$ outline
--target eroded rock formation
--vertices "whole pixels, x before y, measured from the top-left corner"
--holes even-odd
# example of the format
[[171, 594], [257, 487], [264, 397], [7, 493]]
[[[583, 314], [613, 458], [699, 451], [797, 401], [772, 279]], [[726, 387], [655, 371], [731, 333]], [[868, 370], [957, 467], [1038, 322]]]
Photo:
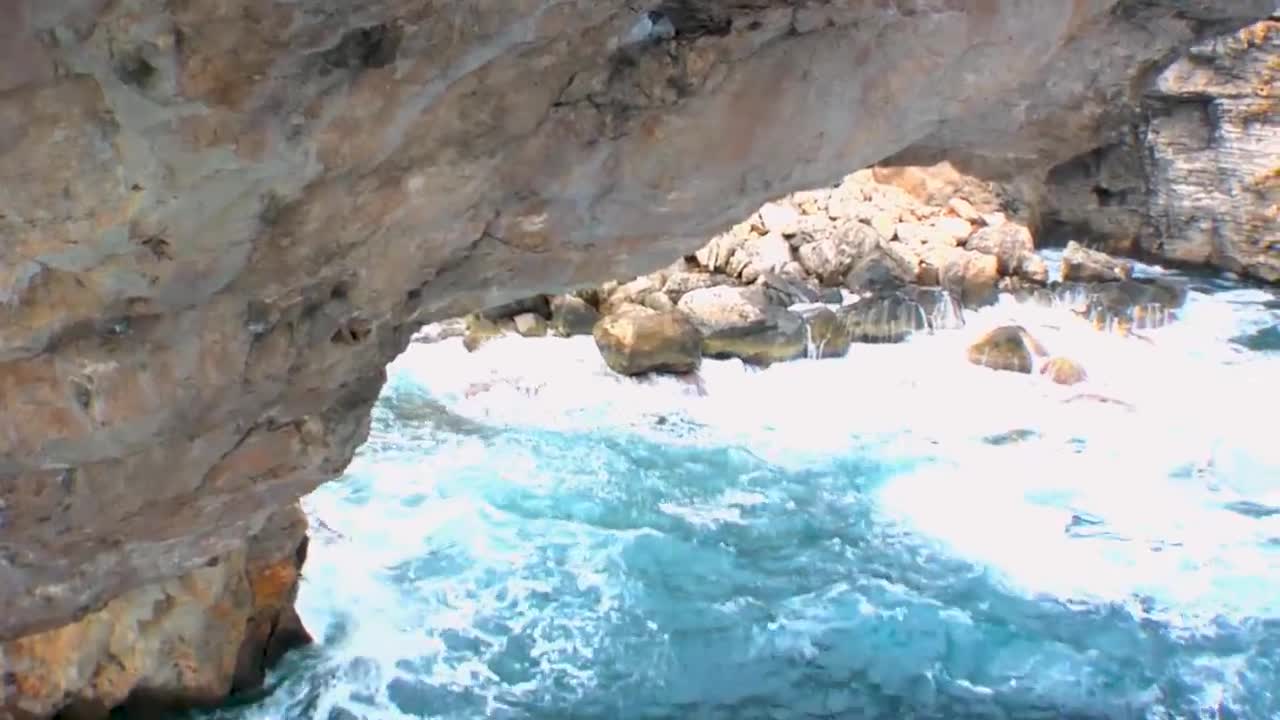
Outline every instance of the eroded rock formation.
[[[200, 702], [233, 687], [232, 640], [196, 657], [214, 664], [186, 674], [174, 642], [142, 640], [147, 597], [172, 597], [191, 617], [146, 625], [155, 633], [212, 633], [254, 627], [253, 556], [270, 565], [291, 559], [297, 543], [253, 549], [297, 497], [339, 473], [363, 438], [385, 366], [423, 321], [663, 266], [774, 196], [823, 183], [892, 155], [900, 161], [952, 155], [990, 173], [1031, 177], [1129, 132], [1152, 74], [1186, 46], [1269, 14], [1274, 0], [830, 0], [668, 0], [644, 6], [619, 0], [220, 0], [0, 0], [0, 716], [47, 715], [63, 706], [106, 707], [139, 690]], [[116, 639], [145, 656], [127, 672], [109, 669]], [[235, 613], [191, 620], [225, 599]], [[111, 638], [91, 647], [72, 638]]]

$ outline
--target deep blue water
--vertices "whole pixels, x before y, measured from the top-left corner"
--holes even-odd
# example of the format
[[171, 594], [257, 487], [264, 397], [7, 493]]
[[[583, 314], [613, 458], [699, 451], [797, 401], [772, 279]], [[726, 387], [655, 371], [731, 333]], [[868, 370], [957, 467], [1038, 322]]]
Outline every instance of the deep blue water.
[[[1001, 305], [952, 335], [854, 351], [848, 359], [800, 362], [759, 372], [725, 361], [704, 367], [706, 397], [674, 379], [640, 384], [607, 376], [587, 339], [500, 341], [471, 356], [454, 345], [416, 346], [394, 365], [369, 440], [344, 478], [308, 497], [314, 540], [299, 607], [319, 643], [286, 659], [265, 698], [205, 716], [221, 718], [429, 718], [1277, 718], [1280, 712], [1280, 458], [1270, 417], [1280, 397], [1274, 299], [1255, 290], [1196, 293], [1178, 326], [1151, 333], [1151, 343], [1076, 328], [1067, 314]], [[1066, 390], [1032, 377], [968, 367], [959, 352], [984, 321], [1011, 318], [1026, 323], [1057, 351], [1069, 350], [1091, 370], [1088, 386]], [[1125, 406], [1077, 398], [1090, 393], [1124, 400]]]

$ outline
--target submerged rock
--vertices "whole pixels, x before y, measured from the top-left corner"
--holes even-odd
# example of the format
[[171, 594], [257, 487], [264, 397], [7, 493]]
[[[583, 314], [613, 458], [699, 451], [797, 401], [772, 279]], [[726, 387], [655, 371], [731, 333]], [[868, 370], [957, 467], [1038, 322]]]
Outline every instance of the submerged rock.
[[1083, 367], [1069, 358], [1059, 356], [1048, 359], [1041, 367], [1040, 372], [1055, 383], [1065, 385], [1073, 385], [1085, 381], [1088, 377]]
[[1131, 262], [1115, 258], [1103, 252], [1089, 249], [1074, 240], [1067, 245], [1062, 257], [1061, 278], [1064, 282], [1098, 282], [1127, 280], [1132, 277], [1133, 267]]
[[970, 346], [967, 354], [969, 362], [993, 369], [1031, 374], [1036, 356], [1044, 356], [1048, 354], [1044, 347], [1021, 326], [1002, 326], [985, 334]]
[[1126, 334], [1135, 329], [1151, 329], [1165, 326], [1176, 318], [1178, 310], [1185, 301], [1187, 290], [1182, 285], [1162, 280], [1128, 280], [1087, 284], [1081, 283], [1061, 283], [1052, 287], [1056, 297], [1094, 325], [1098, 329]]
[[695, 371], [700, 366], [702, 354], [702, 334], [684, 313], [677, 311], [659, 312], [636, 306], [601, 319], [593, 330], [593, 337], [608, 367], [619, 374], [636, 375], [651, 372], [681, 374]]

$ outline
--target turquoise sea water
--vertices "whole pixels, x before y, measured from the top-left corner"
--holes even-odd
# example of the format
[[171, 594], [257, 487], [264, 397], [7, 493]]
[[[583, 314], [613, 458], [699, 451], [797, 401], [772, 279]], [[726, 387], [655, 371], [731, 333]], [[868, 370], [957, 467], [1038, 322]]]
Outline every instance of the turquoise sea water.
[[[502, 339], [468, 355], [457, 341], [414, 346], [392, 365], [370, 439], [344, 477], [306, 498], [314, 535], [299, 607], [318, 643], [287, 658], [264, 697], [204, 716], [221, 720], [401, 718], [1280, 718], [1280, 440], [1273, 417], [1280, 400], [1280, 312], [1271, 293], [1200, 280], [1177, 324], [1128, 339], [1096, 333], [1066, 311], [1006, 303], [969, 315], [967, 327], [888, 346], [856, 346], [846, 359], [794, 362], [760, 371], [730, 361], [705, 363], [701, 388], [675, 379], [628, 381], [605, 370], [590, 339]], [[1042, 378], [984, 370], [964, 362], [963, 347], [984, 329], [1010, 320], [1024, 324], [1053, 352], [1077, 358], [1091, 374], [1087, 384], [1063, 389]]]

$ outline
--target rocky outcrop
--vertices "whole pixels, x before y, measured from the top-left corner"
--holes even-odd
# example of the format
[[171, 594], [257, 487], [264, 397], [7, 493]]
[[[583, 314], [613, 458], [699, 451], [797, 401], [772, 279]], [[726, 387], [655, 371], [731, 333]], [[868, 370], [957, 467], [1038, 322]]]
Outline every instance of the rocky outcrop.
[[[229, 566], [279, 510], [342, 470], [364, 437], [386, 367], [422, 323], [657, 268], [787, 191], [818, 187], [890, 155], [900, 161], [949, 155], [993, 174], [1036, 173], [1103, 144], [1134, 118], [1147, 72], [1199, 36], [1265, 16], [1273, 0], [906, 1], [754, 2], [578, 0], [483, 3], [376, 0], [372, 2], [12, 0], [0, 5], [0, 468], [0, 642], [29, 641], [56, 653], [64, 631], [92, 621], [119, 628], [117, 606], [205, 575], [209, 562]], [[200, 701], [228, 687], [197, 675], [138, 672], [152, 691]], [[45, 715], [59, 702], [116, 703], [121, 694], [85, 686], [30, 706]], [[1181, 170], [1150, 193], [1178, 211]], [[766, 252], [741, 265], [744, 272], [790, 272]], [[762, 218], [764, 235], [788, 239], [789, 213]], [[887, 239], [903, 220], [873, 213], [865, 222]], [[133, 650], [178, 659], [178, 644], [139, 642]], [[849, 197], [833, 211], [852, 217], [875, 204]], [[1180, 99], [1196, 95], [1162, 80], [1155, 90]], [[673, 32], [653, 34], [648, 9], [661, 14]], [[1197, 102], [1172, 102], [1170, 117], [1193, 115]], [[1259, 154], [1273, 137], [1247, 131]], [[233, 593], [239, 615], [252, 605], [246, 594]], [[17, 692], [0, 682], [7, 713]], [[201, 616], [201, 599], [176, 603]]]
[[1067, 239], [1087, 239], [1111, 251], [1191, 264], [1207, 264], [1270, 282], [1280, 281], [1280, 15], [1237, 31], [1203, 34], [1148, 83], [1134, 120], [1102, 144], [1052, 169], [1044, 190], [1046, 230]]
[[233, 691], [261, 685], [267, 667], [289, 649], [311, 641], [292, 607], [306, 550], [306, 518], [296, 504], [273, 515], [242, 549], [212, 559], [203, 566], [177, 578], [127, 591], [72, 623], [0, 644], [0, 718], [47, 717], [61, 710], [67, 717], [86, 718], [106, 717], [108, 709], [122, 705], [132, 711], [160, 711], [171, 705], [216, 704]]

